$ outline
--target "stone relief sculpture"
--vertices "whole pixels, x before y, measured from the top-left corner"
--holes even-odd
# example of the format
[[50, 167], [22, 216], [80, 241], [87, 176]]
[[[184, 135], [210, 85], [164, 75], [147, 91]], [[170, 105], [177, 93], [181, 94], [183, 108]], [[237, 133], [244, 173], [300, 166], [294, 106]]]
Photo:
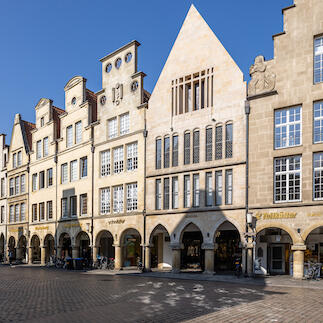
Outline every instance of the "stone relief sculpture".
[[117, 105], [119, 105], [123, 97], [123, 85], [118, 83], [117, 83], [115, 87], [112, 90], [112, 101]]
[[255, 59], [254, 64], [250, 67], [249, 72], [251, 79], [249, 83], [248, 90], [248, 96], [251, 96], [268, 92], [272, 91], [275, 87], [276, 75], [267, 68], [265, 61], [264, 56], [257, 56]]

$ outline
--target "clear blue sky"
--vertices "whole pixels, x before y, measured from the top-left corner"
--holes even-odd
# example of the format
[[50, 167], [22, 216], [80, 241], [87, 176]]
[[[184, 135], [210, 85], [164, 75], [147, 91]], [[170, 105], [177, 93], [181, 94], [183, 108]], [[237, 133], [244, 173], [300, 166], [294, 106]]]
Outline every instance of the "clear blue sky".
[[[99, 59], [135, 38], [143, 45], [139, 49], [139, 69], [146, 73], [145, 88], [151, 92], [159, 75], [192, 1], [184, 0], [146, 0], [136, 1], [124, 0], [120, 1], [102, 0], [54, 0], [39, 0], [23, 1], [13, 0], [0, 2], [0, 38], [1, 42], [0, 61], [0, 92], [1, 96], [0, 107], [1, 114], [0, 123], [0, 133], [7, 133], [9, 140], [15, 113], [21, 113], [24, 119], [34, 122], [34, 108], [40, 98], [51, 98], [56, 106], [64, 108], [64, 86], [69, 79], [76, 75], [81, 75], [88, 79], [87, 87], [96, 92], [101, 88], [100, 64]], [[293, 0], [250, 0], [246, 1], [196, 0], [194, 4], [241, 69], [248, 80], [248, 70], [256, 55], [262, 54], [269, 60], [273, 55], [272, 34], [282, 32], [282, 8], [293, 4]]]

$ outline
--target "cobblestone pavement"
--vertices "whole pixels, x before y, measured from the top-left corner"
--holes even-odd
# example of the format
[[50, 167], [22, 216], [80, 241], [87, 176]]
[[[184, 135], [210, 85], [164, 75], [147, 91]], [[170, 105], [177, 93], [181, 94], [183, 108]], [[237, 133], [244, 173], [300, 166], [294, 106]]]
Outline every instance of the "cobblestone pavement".
[[0, 322], [19, 322], [23, 321], [36, 322], [139, 322], [239, 322], [323, 322], [323, 290], [307, 288], [262, 286], [243, 284], [232, 284], [224, 282], [181, 280], [164, 278], [120, 275], [87, 275], [83, 273], [41, 268], [31, 268], [0, 266]]

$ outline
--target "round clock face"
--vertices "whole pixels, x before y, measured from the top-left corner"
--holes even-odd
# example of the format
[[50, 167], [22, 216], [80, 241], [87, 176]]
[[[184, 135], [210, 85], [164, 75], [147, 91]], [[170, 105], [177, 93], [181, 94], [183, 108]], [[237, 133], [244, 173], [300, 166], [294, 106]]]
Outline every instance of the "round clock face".
[[102, 104], [103, 106], [106, 102], [106, 96], [103, 95], [100, 99], [101, 106]]
[[134, 81], [133, 83], [132, 81], [131, 87], [131, 91], [133, 91], [133, 92], [137, 90], [138, 86], [138, 81]]
[[112, 65], [110, 62], [106, 67], [106, 72], [109, 73], [112, 69]]

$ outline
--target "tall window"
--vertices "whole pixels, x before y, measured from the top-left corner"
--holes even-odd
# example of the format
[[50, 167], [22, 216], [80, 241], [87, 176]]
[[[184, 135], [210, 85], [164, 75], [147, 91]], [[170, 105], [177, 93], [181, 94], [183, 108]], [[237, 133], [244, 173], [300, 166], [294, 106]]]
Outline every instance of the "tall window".
[[164, 140], [164, 168], [166, 168], [170, 167], [170, 139], [169, 137], [165, 137]]
[[291, 156], [293, 157], [276, 158], [274, 168], [275, 166], [275, 176], [274, 180], [275, 194], [275, 202], [279, 202], [300, 201], [301, 197], [301, 156]]
[[194, 131], [193, 134], [193, 163], [199, 163], [200, 147], [200, 135], [199, 131]]
[[212, 174], [211, 172], [207, 172], [206, 175], [206, 206], [212, 206], [213, 204], [213, 187], [212, 178]]
[[15, 207], [15, 222], [19, 222], [20, 209], [20, 205], [18, 204], [16, 204]]
[[18, 195], [19, 194], [20, 184], [20, 179], [21, 178], [17, 177], [15, 179], [15, 194]]
[[161, 201], [162, 197], [161, 194], [162, 190], [161, 183], [161, 179], [156, 179], [155, 186], [155, 206], [156, 210], [161, 210]]
[[22, 164], [22, 153], [20, 150], [17, 154], [17, 160], [18, 166], [21, 166]]
[[77, 172], [77, 160], [75, 160], [70, 162], [70, 181], [76, 181], [78, 179]]
[[200, 205], [200, 189], [199, 174], [194, 174], [193, 177], [193, 206], [195, 207], [199, 207]]
[[131, 184], [127, 184], [127, 211], [133, 211], [137, 210], [137, 202], [138, 204], [137, 197], [137, 183], [133, 183]]
[[21, 175], [20, 180], [21, 184], [20, 182], [21, 188], [21, 193], [25, 193], [26, 189], [26, 177], [25, 175]]
[[71, 196], [70, 199], [70, 216], [77, 216], [77, 197], [75, 196]]
[[37, 221], [38, 217], [37, 216], [37, 204], [33, 204], [32, 207], [32, 219], [34, 222]]
[[199, 87], [199, 83], [197, 81], [194, 85], [194, 110], [199, 110], [200, 93]]
[[120, 116], [120, 135], [123, 135], [129, 133], [129, 113], [125, 114]]
[[114, 167], [114, 173], [120, 173], [123, 171], [124, 161], [123, 146], [116, 148], [113, 149]]
[[14, 207], [12, 204], [9, 209], [9, 222], [12, 223], [14, 222]]
[[190, 163], [190, 134], [189, 132], [184, 134], [184, 164], [186, 165]]
[[220, 125], [216, 127], [215, 136], [215, 159], [217, 160], [222, 159], [223, 145], [223, 127]]
[[1, 220], [0, 218], [2, 224], [3, 223], [5, 222], [5, 207], [3, 206], [1, 206]]
[[178, 166], [178, 135], [174, 135], [172, 138], [172, 166], [174, 167]]
[[44, 125], [44, 117], [41, 117], [40, 122], [41, 127], [45, 126]]
[[39, 217], [40, 221], [46, 220], [45, 219], [45, 208], [44, 203], [39, 203]]
[[232, 203], [233, 184], [233, 176], [231, 168], [230, 170], [225, 170], [225, 181], [226, 179], [225, 186], [226, 192], [225, 201], [227, 205], [231, 205]]
[[233, 146], [233, 124], [226, 124], [226, 136], [225, 141], [226, 139], [225, 146], [225, 157], [228, 158], [232, 158]]
[[110, 150], [105, 151], [101, 152], [101, 176], [105, 176], [110, 175], [111, 171], [111, 157]]
[[61, 201], [61, 216], [64, 218], [68, 217], [68, 211], [67, 202], [67, 198], [62, 198]]
[[4, 197], [5, 195], [5, 179], [3, 178], [1, 178], [1, 197]]
[[280, 109], [275, 111], [275, 149], [282, 148], [296, 146], [301, 144], [301, 106], [285, 109]]
[[37, 174], [33, 174], [32, 177], [32, 190], [35, 191], [37, 190], [37, 180], [38, 176]]
[[80, 215], [82, 216], [87, 215], [87, 194], [84, 194], [80, 195]]
[[323, 82], [323, 37], [316, 37], [314, 41], [314, 81], [315, 85], [317, 83]]
[[67, 147], [71, 147], [73, 144], [73, 129], [72, 125], [71, 125], [67, 127], [66, 132], [66, 143]]
[[186, 84], [185, 87], [185, 112], [191, 112], [192, 110], [192, 91], [191, 84]]
[[81, 143], [82, 139], [82, 122], [80, 121], [75, 124], [75, 142], [76, 144]]
[[127, 147], [127, 169], [128, 171], [132, 171], [138, 168], [138, 144], [136, 143], [132, 143], [134, 144], [128, 144]]
[[108, 121], [108, 138], [111, 139], [117, 137], [117, 118], [113, 118]]
[[117, 186], [113, 187], [113, 212], [116, 213], [122, 213], [123, 211], [123, 201], [124, 197], [123, 186], [121, 185], [119, 186]]
[[36, 147], [36, 158], [39, 159], [42, 157], [42, 147], [41, 145], [42, 143], [40, 139], [38, 142], [37, 140]]
[[87, 165], [87, 157], [84, 157], [80, 159], [80, 177], [83, 178], [87, 177], [88, 166]]
[[215, 183], [216, 187], [215, 194], [215, 201], [216, 205], [221, 205], [222, 203], [222, 198], [223, 184], [222, 171], [216, 171], [215, 174]]
[[47, 187], [49, 187], [53, 185], [53, 169], [51, 168], [47, 170]]
[[23, 203], [20, 205], [20, 219], [21, 221], [25, 221], [26, 219], [26, 205], [27, 204]]
[[44, 157], [48, 156], [49, 152], [49, 138], [47, 137], [46, 136], [43, 140], [43, 153]]
[[178, 207], [178, 189], [179, 191], [178, 182], [178, 177], [173, 177], [172, 180], [172, 207], [173, 209], [177, 209]]
[[42, 171], [39, 173], [39, 189], [43, 189], [45, 186], [45, 173], [46, 172]]
[[313, 177], [313, 181], [314, 199], [317, 200], [323, 199], [323, 153], [315, 153], [314, 156], [314, 164]]
[[206, 131], [206, 145], [205, 149], [206, 153], [205, 159], [206, 157], [206, 161], [211, 161], [213, 158], [212, 153], [213, 147], [213, 129], [211, 128], [207, 128]]
[[103, 188], [105, 189], [101, 189], [101, 206], [100, 210], [101, 214], [106, 214], [110, 213], [111, 201], [110, 192], [110, 188]]
[[190, 175], [185, 175], [184, 178], [184, 207], [186, 208], [191, 207], [191, 188], [190, 179]]
[[169, 178], [164, 178], [164, 184], [163, 205], [163, 209], [165, 209], [165, 210], [169, 209], [170, 190], [170, 182]]
[[156, 142], [156, 169], [160, 169], [161, 167], [161, 156], [162, 152], [161, 148], [162, 149], [161, 145], [162, 145], [161, 139], [157, 139]]
[[314, 143], [319, 143], [323, 142], [323, 101], [318, 102], [314, 103]]
[[48, 201], [47, 204], [47, 219], [49, 220], [53, 218], [53, 205], [52, 201]]
[[17, 166], [17, 154], [15, 154], [17, 153], [13, 154], [13, 168], [16, 168]]
[[63, 184], [68, 182], [68, 167], [67, 163], [65, 163], [61, 165], [61, 183]]
[[9, 195], [12, 196], [14, 195], [15, 185], [14, 180], [12, 177], [9, 181]]

